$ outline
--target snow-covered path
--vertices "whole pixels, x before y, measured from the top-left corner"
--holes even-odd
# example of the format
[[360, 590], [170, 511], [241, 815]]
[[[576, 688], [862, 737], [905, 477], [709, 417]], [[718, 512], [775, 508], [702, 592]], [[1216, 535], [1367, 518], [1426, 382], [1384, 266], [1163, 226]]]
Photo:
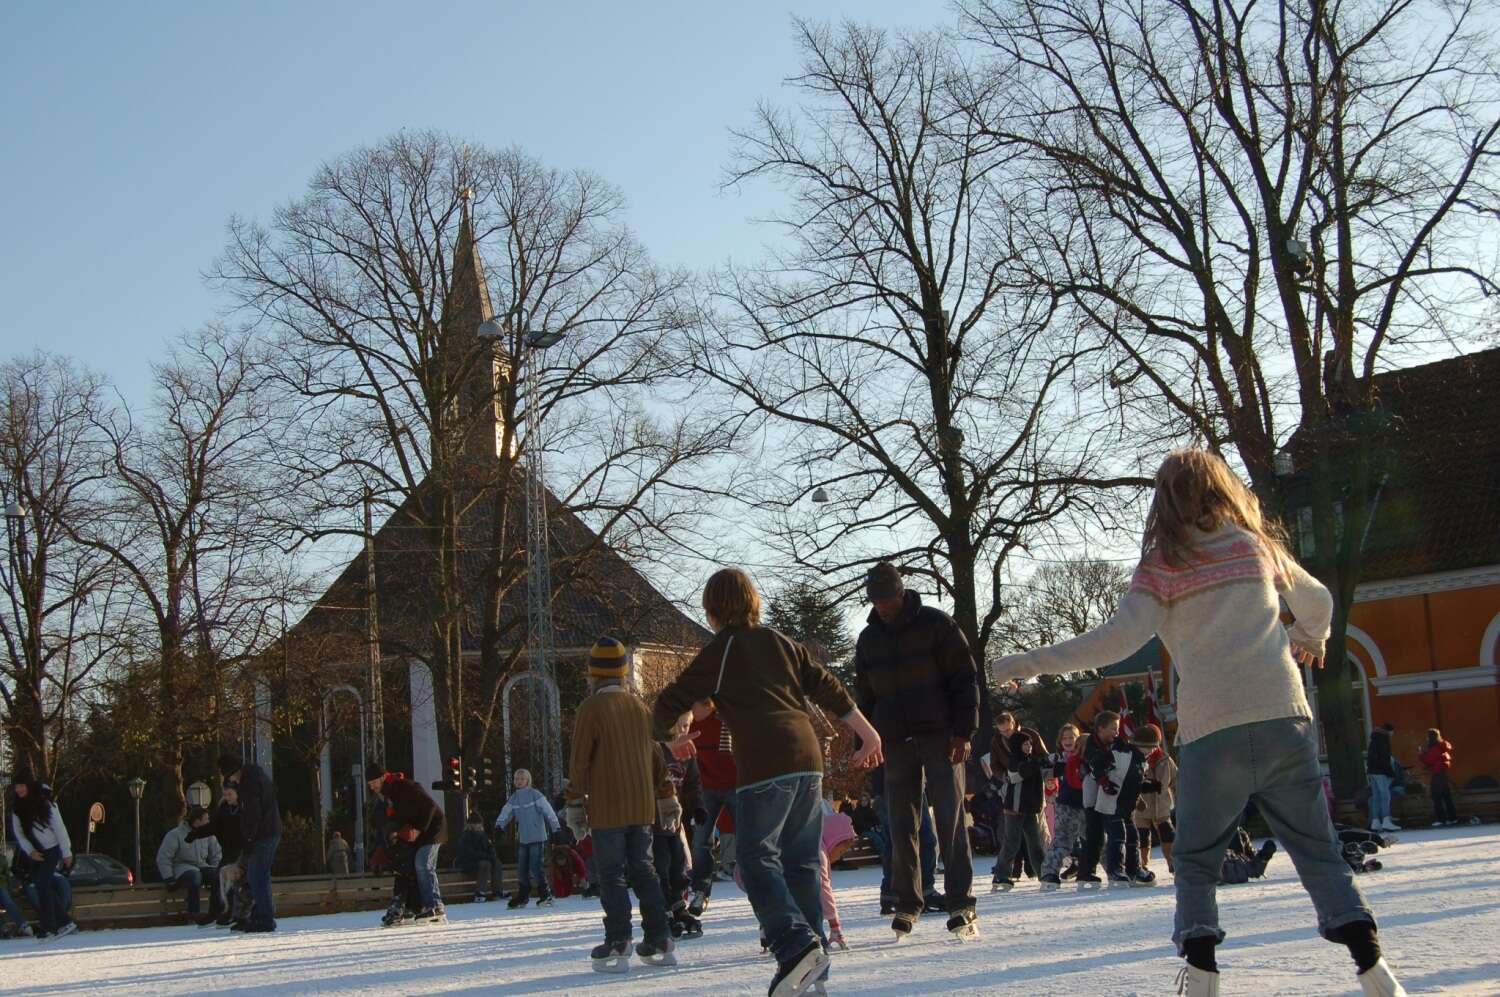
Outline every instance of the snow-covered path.
[[[303, 994], [604, 994], [620, 997], [690, 994], [699, 997], [765, 993], [773, 967], [760, 955], [749, 905], [730, 884], [723, 884], [705, 920], [705, 938], [679, 946], [681, 965], [670, 970], [633, 966], [625, 978], [592, 973], [586, 951], [603, 937], [598, 902], [571, 897], [550, 910], [507, 911], [502, 904], [454, 906], [449, 926], [381, 930], [376, 912], [284, 919], [275, 935], [250, 937], [186, 927], [84, 933], [44, 945], [27, 940], [0, 943], [0, 992], [50, 995]], [[834, 874], [850, 951], [836, 954], [829, 992], [852, 994], [1154, 995], [1171, 993], [1179, 964], [1170, 948], [1173, 899], [1170, 884], [1109, 895], [1064, 891], [1044, 896], [1029, 881], [1010, 894], [980, 896], [981, 940], [964, 945], [951, 942], [937, 917], [921, 922], [911, 944], [885, 948], [886, 920], [878, 916], [878, 869]], [[1500, 834], [1492, 827], [1403, 833], [1401, 843], [1381, 854], [1386, 869], [1360, 878], [1380, 918], [1386, 952], [1412, 993], [1500, 994]], [[1318, 995], [1358, 993], [1347, 953], [1314, 937], [1312, 909], [1284, 855], [1276, 857], [1264, 881], [1220, 891], [1228, 940], [1220, 952], [1224, 994]]]

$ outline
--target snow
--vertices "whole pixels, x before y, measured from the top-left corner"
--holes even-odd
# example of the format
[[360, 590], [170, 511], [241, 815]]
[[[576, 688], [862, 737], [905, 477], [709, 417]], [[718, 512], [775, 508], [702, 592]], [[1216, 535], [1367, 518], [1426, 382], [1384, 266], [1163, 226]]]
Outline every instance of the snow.
[[[634, 959], [626, 977], [592, 973], [586, 952], [603, 937], [598, 901], [568, 898], [549, 910], [508, 911], [501, 903], [453, 906], [448, 926], [381, 929], [375, 912], [283, 919], [274, 935], [234, 935], [210, 928], [181, 927], [88, 932], [44, 944], [26, 940], [0, 943], [0, 989], [17, 994], [402, 994], [608, 994], [612, 997], [764, 994], [774, 967], [760, 952], [749, 904], [731, 884], [720, 884], [699, 940], [680, 943], [676, 969], [645, 968]], [[1159, 995], [1173, 992], [1179, 964], [1170, 947], [1174, 892], [1162, 867], [1163, 887], [1081, 895], [1070, 888], [1045, 896], [1028, 880], [1011, 893], [979, 896], [981, 939], [962, 944], [949, 939], [938, 916], [923, 919], [910, 943], [887, 947], [887, 920], [878, 916], [878, 869], [834, 874], [849, 951], [835, 954], [829, 992], [859, 994]], [[1380, 854], [1386, 869], [1359, 878], [1381, 921], [1386, 954], [1411, 993], [1500, 994], [1500, 867], [1495, 826], [1402, 833], [1400, 843]], [[1220, 952], [1224, 994], [1358, 994], [1348, 953], [1315, 937], [1312, 909], [1284, 855], [1276, 856], [1265, 880], [1219, 891], [1227, 939]], [[990, 860], [980, 859], [985, 891]]]

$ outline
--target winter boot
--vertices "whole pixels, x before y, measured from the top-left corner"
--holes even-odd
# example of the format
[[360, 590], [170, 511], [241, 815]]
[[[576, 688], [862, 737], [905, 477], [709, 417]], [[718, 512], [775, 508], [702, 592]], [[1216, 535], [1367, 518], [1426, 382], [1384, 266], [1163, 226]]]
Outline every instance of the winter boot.
[[898, 944], [907, 940], [910, 936], [914, 928], [917, 919], [917, 915], [899, 912], [893, 918], [891, 926], [894, 936], [891, 943]]
[[1178, 993], [1184, 997], [1219, 997], [1219, 991], [1220, 973], [1205, 970], [1186, 964], [1177, 979]]
[[677, 965], [677, 960], [673, 951], [674, 946], [670, 936], [658, 939], [643, 941], [636, 946], [636, 953], [643, 963], [653, 966], [662, 967]]
[[1040, 877], [1040, 887], [1043, 892], [1050, 892], [1055, 891], [1060, 888], [1061, 878], [1056, 874], [1045, 874]]
[[592, 950], [590, 954], [594, 971], [602, 973], [621, 974], [628, 972], [630, 947], [628, 941], [612, 942], [607, 941]]
[[707, 892], [699, 890], [692, 893], [690, 897], [687, 909], [689, 914], [696, 918], [700, 918], [706, 910], [710, 901], [710, 896]]
[[976, 912], [971, 907], [952, 914], [946, 924], [947, 929], [958, 941], [967, 941], [979, 938]]
[[1385, 960], [1381, 958], [1366, 972], [1359, 974], [1358, 979], [1362, 989], [1363, 997], [1406, 997], [1408, 991], [1397, 981]]
[[821, 944], [815, 941], [807, 946], [797, 955], [787, 962], [779, 965], [768, 992], [768, 997], [798, 997], [808, 991], [829, 967], [829, 957], [823, 952]]

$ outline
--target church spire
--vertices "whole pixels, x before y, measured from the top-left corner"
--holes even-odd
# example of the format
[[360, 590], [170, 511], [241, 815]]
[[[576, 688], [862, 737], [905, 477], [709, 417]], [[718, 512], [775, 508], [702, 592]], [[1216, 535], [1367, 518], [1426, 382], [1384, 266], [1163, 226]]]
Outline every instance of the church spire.
[[503, 437], [497, 393], [503, 361], [496, 342], [478, 337], [478, 326], [494, 315], [482, 261], [478, 252], [470, 208], [473, 191], [467, 188], [461, 192], [460, 225], [452, 256], [452, 267], [442, 315], [443, 346], [449, 366], [462, 380], [456, 391], [460, 426], [465, 435], [463, 449], [466, 457], [484, 469], [492, 465], [500, 450]]

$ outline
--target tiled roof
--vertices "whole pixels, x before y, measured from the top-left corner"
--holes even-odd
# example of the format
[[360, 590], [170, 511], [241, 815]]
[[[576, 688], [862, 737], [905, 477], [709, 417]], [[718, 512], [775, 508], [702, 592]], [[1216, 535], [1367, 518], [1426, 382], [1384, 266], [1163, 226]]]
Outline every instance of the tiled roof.
[[1359, 580], [1374, 581], [1500, 563], [1500, 349], [1493, 349], [1381, 374], [1373, 378], [1377, 398], [1387, 421], [1377, 437], [1386, 478], [1365, 545]]

